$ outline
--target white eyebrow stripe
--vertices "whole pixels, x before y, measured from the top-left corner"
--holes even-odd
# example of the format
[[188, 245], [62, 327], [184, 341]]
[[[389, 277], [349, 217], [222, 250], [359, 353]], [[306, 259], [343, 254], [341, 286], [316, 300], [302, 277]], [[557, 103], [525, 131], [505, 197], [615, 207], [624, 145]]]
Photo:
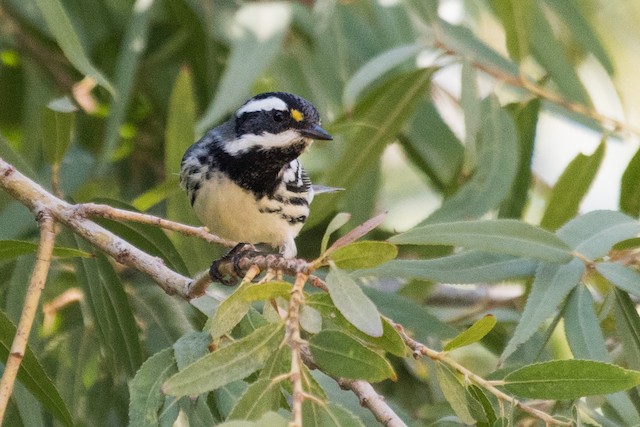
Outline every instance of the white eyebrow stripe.
[[260, 111], [279, 110], [284, 111], [288, 111], [288, 105], [284, 101], [279, 98], [275, 97], [269, 97], [263, 99], [253, 100], [248, 102], [237, 111], [236, 115], [239, 117], [245, 113]]

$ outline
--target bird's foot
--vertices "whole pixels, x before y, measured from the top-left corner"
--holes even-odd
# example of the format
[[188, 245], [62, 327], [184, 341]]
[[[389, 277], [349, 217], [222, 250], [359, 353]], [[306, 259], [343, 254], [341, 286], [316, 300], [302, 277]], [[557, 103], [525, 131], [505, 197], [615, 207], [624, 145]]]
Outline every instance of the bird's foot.
[[[213, 262], [209, 270], [209, 275], [212, 281], [221, 283], [227, 286], [231, 286], [235, 285], [239, 277], [243, 276], [239, 263], [242, 258], [248, 255], [248, 253], [255, 252], [255, 248], [253, 245], [245, 243], [239, 243], [226, 254]], [[234, 268], [231, 270], [227, 267], [230, 265]]]

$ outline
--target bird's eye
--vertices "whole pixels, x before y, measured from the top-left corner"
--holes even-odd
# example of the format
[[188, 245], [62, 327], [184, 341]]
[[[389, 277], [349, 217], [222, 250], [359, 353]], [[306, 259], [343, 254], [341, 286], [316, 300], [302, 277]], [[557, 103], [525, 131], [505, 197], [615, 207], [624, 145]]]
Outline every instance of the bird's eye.
[[282, 122], [284, 120], [285, 116], [283, 112], [279, 110], [274, 110], [273, 115], [273, 117], [274, 121], [278, 122]]

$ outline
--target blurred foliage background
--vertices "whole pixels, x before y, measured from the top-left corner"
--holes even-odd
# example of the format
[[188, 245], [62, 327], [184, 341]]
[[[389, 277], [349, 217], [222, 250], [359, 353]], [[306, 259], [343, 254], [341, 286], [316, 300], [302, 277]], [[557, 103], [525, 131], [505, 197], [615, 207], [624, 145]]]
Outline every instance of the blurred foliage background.
[[[596, 208], [620, 210], [637, 219], [640, 209], [638, 138], [640, 131], [640, 87], [636, 82], [640, 61], [640, 4], [632, 0], [421, 0], [254, 2], [215, 0], [1, 0], [0, 5], [0, 156], [45, 186], [76, 202], [95, 201], [136, 209], [186, 223], [198, 225], [178, 184], [179, 163], [185, 149], [208, 129], [220, 123], [251, 94], [272, 90], [294, 92], [314, 102], [335, 141], [316, 143], [302, 160], [315, 183], [345, 187], [341, 194], [317, 196], [298, 244], [301, 257], [315, 257], [327, 222], [339, 211], [352, 213], [351, 227], [382, 211], [390, 211], [385, 225], [372, 236], [380, 240], [419, 224], [482, 218], [516, 218], [554, 231], [581, 212]], [[124, 269], [101, 256], [96, 260], [59, 258], [50, 274], [42, 311], [30, 343], [77, 425], [125, 425], [128, 418], [128, 383], [144, 360], [192, 330], [201, 329], [206, 317], [189, 305], [166, 296], [142, 274]], [[433, 277], [378, 280], [377, 289], [393, 293], [375, 300], [411, 324], [417, 336], [437, 342], [489, 312], [498, 316], [498, 327], [482, 341], [457, 355], [466, 366], [485, 375], [493, 371], [520, 318], [532, 280], [511, 281], [504, 286], [453, 287], [441, 285], [454, 281]], [[406, 419], [419, 425], [459, 423], [436, 382], [429, 363], [394, 358], [400, 381], [379, 388]], [[149, 227], [100, 221], [105, 225], [182, 273], [192, 275], [206, 268], [223, 250]], [[598, 276], [590, 285], [596, 304], [594, 323], [607, 339], [606, 358], [633, 368], [639, 351], [636, 315], [621, 333], [619, 307], [633, 307]], [[17, 322], [34, 256], [0, 256], [1, 305], [7, 319]], [[558, 326], [560, 301], [552, 306], [547, 331], [533, 332], [511, 360], [513, 365], [573, 354]], [[19, 385], [5, 425], [52, 425], [51, 407], [60, 403]], [[0, 240], [36, 240], [36, 223], [23, 207], [0, 192]], [[603, 425], [632, 425], [639, 421], [637, 393], [589, 402], [581, 408], [605, 408], [589, 414]], [[403, 247], [400, 257], [426, 259], [451, 253], [450, 246]], [[64, 230], [58, 239], [61, 245], [93, 250]], [[572, 405], [560, 405], [551, 410], [570, 414]], [[213, 410], [209, 416], [217, 420], [225, 414]], [[344, 401], [360, 415], [357, 402]]]

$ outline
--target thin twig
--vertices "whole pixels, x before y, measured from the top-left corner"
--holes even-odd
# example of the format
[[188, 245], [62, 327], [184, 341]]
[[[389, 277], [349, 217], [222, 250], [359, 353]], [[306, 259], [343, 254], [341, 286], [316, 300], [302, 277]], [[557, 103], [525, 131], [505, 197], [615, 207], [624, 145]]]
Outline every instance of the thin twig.
[[291, 350], [291, 362], [290, 381], [292, 382], [293, 394], [292, 410], [293, 420], [289, 427], [302, 427], [302, 406], [305, 396], [302, 381], [302, 362], [300, 349], [302, 341], [300, 331], [300, 309], [303, 303], [304, 296], [303, 289], [308, 277], [305, 273], [298, 273], [292, 288], [287, 319], [288, 339], [288, 343]]
[[508, 402], [514, 406], [543, 421], [548, 425], [570, 426], [572, 422], [559, 420], [544, 412], [523, 403], [495, 387], [492, 381], [488, 381], [463, 366], [448, 356], [446, 352], [440, 352], [432, 349], [408, 336], [402, 325], [394, 324], [395, 328], [400, 334], [407, 346], [413, 350], [414, 357], [426, 356], [436, 361], [446, 364], [460, 373], [467, 379], [477, 384], [494, 395], [500, 400]]
[[154, 257], [139, 249], [102, 227], [78, 214], [76, 206], [68, 203], [54, 196], [39, 185], [18, 171], [11, 165], [0, 158], [0, 186], [14, 198], [32, 210], [39, 206], [45, 206], [55, 220], [69, 227], [74, 232], [122, 264], [134, 268], [147, 274], [169, 294], [177, 294], [186, 299], [192, 298], [189, 292], [191, 279], [181, 275], [165, 266], [160, 258]]
[[382, 397], [375, 390], [371, 384], [365, 381], [359, 380], [337, 379], [338, 384], [344, 389], [351, 390], [359, 399], [361, 405], [369, 409], [380, 423], [387, 427], [407, 427], [404, 422], [387, 404]]
[[[498, 80], [513, 86], [521, 88], [540, 98], [557, 105], [571, 112], [590, 118], [599, 123], [604, 127], [616, 132], [626, 131], [640, 136], [640, 128], [626, 122], [607, 116], [581, 104], [571, 102], [556, 94], [533, 82], [526, 75], [516, 76], [502, 72], [501, 70], [492, 68], [479, 62], [471, 60], [471, 65]], [[450, 55], [463, 56], [446, 45], [439, 39], [435, 45], [440, 48]]]
[[237, 246], [237, 242], [230, 241], [217, 236], [209, 232], [206, 227], [195, 227], [171, 221], [155, 216], [116, 208], [106, 205], [90, 203], [86, 203], [77, 206], [76, 208], [80, 214], [86, 217], [100, 217], [114, 220], [135, 222], [157, 226], [161, 228], [181, 233], [185, 235], [199, 238], [213, 244], [218, 244], [229, 247]]
[[15, 381], [21, 362], [24, 357], [26, 348], [31, 330], [38, 307], [39, 300], [46, 281], [51, 261], [55, 238], [54, 219], [47, 211], [38, 209], [37, 216], [40, 227], [40, 238], [35, 266], [30, 279], [21, 316], [16, 331], [2, 378], [0, 382], [0, 424], [2, 424], [8, 401], [13, 391]]

